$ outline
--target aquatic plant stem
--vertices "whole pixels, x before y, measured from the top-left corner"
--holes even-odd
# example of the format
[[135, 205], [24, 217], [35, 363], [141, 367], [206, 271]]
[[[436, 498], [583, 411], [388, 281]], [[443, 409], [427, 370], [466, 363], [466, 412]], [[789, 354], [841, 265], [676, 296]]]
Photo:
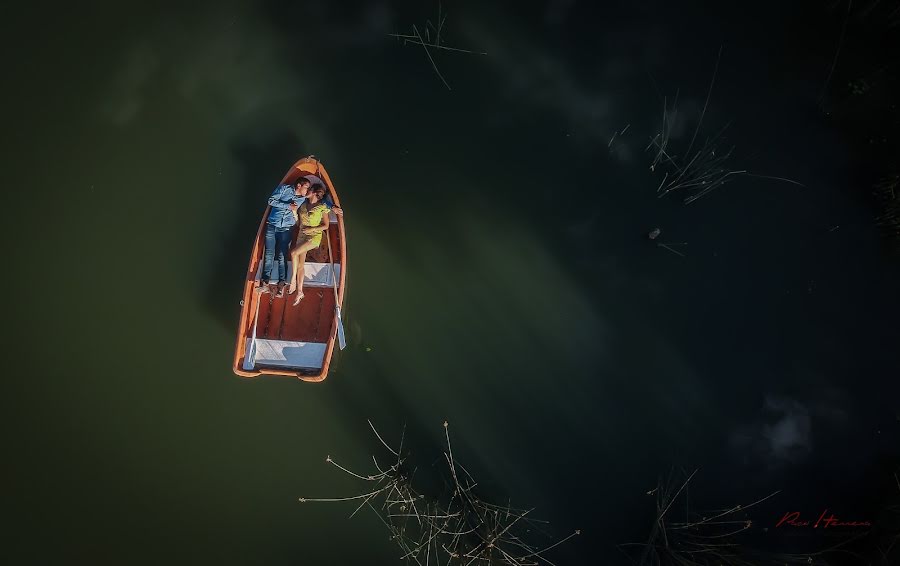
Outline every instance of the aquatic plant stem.
[[715, 81], [719, 64], [721, 57], [723, 46], [720, 46], [713, 74], [704, 105], [693, 136], [686, 152], [685, 155], [689, 155], [702, 123], [708, 105]]
[[438, 69], [436, 64], [433, 59], [426, 43], [422, 38], [420, 33], [415, 25], [413, 25], [413, 29], [427, 55], [429, 60], [431, 63], [434, 70], [448, 90], [452, 90], [450, 86], [444, 78]]

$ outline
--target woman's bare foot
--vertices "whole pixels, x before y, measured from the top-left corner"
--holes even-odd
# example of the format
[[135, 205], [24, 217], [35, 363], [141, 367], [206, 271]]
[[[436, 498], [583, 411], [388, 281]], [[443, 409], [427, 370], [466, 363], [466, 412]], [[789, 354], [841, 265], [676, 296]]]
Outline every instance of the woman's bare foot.
[[304, 297], [304, 294], [302, 290], [300, 290], [297, 295], [293, 303], [293, 306], [297, 306]]
[[288, 288], [287, 292], [288, 294], [292, 294], [296, 291], [297, 287], [296, 283], [292, 281]]

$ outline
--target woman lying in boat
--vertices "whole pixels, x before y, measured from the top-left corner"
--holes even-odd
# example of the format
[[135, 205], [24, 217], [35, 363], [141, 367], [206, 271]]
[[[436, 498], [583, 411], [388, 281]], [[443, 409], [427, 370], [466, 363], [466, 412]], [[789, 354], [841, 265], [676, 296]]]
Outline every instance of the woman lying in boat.
[[304, 296], [302, 286], [305, 269], [305, 261], [307, 252], [316, 248], [321, 244], [324, 230], [328, 230], [329, 222], [328, 212], [332, 209], [325, 203], [326, 190], [321, 184], [315, 183], [309, 190], [304, 201], [300, 206], [298, 210], [300, 229], [296, 243], [290, 252], [293, 266], [288, 294], [298, 293], [293, 305], [297, 306]]
[[[278, 284], [278, 295], [281, 295], [286, 284], [286, 257], [289, 253], [292, 229], [298, 222], [298, 209], [306, 199], [309, 190], [312, 184], [308, 178], [302, 176], [293, 184], [288, 183], [280, 185], [274, 190], [268, 201], [271, 208], [266, 225], [264, 258], [260, 281], [256, 290], [263, 293], [269, 292], [270, 277], [277, 264]], [[323, 202], [338, 215], [342, 215], [343, 211], [338, 207], [334, 206], [327, 194]]]

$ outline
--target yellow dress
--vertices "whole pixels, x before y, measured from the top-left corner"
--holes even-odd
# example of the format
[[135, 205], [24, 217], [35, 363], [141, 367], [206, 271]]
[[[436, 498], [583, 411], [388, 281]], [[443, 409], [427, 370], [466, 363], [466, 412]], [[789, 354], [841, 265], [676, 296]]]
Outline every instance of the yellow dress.
[[[303, 202], [299, 208], [300, 232], [298, 236], [298, 241], [309, 241], [313, 243], [316, 248], [320, 245], [322, 238], [322, 231], [327, 227], [324, 223], [329, 221], [328, 215], [329, 209], [327, 205], [322, 202], [316, 204], [310, 209], [307, 202]], [[301, 231], [307, 228], [312, 228], [316, 229], [316, 233], [312, 235], [305, 234]]]

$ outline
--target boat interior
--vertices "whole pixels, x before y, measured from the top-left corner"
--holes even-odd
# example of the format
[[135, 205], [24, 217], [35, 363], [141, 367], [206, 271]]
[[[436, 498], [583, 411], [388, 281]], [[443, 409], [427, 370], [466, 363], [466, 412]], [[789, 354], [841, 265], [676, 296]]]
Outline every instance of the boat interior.
[[[315, 374], [321, 370], [335, 320], [336, 284], [340, 285], [343, 260], [341, 256], [341, 237], [337, 218], [332, 211], [329, 215], [330, 226], [319, 247], [308, 252], [304, 267], [303, 298], [297, 306], [292, 306], [296, 295], [286, 293], [280, 298], [274, 292], [258, 295], [259, 304], [255, 335], [256, 339], [255, 354], [244, 361], [244, 370], [270, 368], [302, 373]], [[262, 248], [260, 248], [258, 267], [256, 271], [255, 282], [259, 281], [262, 269]], [[290, 258], [286, 258], [288, 281], [293, 269]], [[251, 352], [252, 333], [249, 333], [245, 352]], [[300, 228], [294, 227], [292, 244]], [[324, 183], [332, 195], [331, 188]]]

